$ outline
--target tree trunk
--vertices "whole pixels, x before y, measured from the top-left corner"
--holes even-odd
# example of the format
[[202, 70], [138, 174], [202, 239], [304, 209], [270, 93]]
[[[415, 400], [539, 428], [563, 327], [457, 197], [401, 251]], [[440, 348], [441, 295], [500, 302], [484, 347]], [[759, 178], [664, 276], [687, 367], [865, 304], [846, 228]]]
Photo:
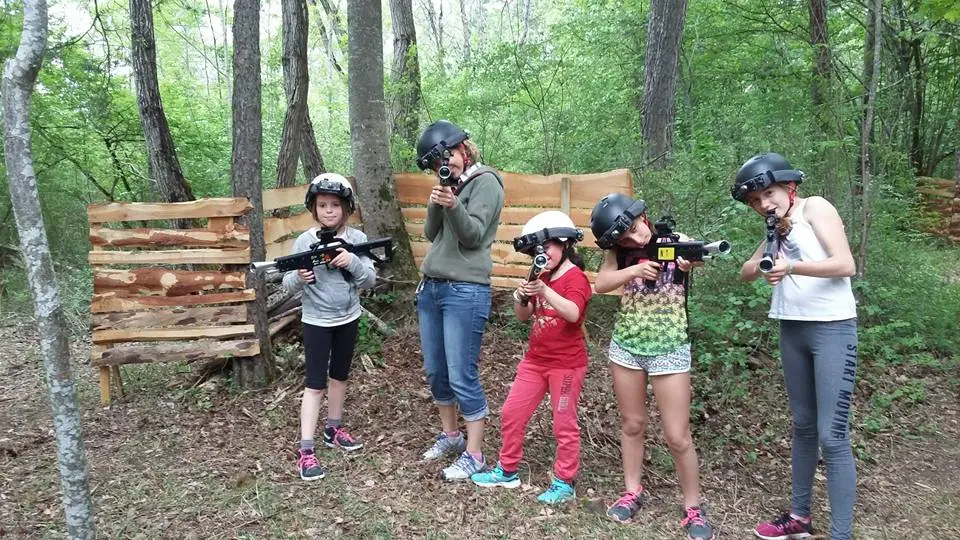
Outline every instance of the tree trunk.
[[461, 21], [463, 33], [463, 59], [465, 64], [469, 66], [471, 62], [471, 33], [469, 15], [467, 4], [467, 0], [459, 0], [461, 15]]
[[[822, 138], [831, 139], [834, 133], [830, 102], [831, 104], [832, 86], [831, 52], [828, 36], [828, 16], [826, 0], [809, 0], [808, 7], [810, 30], [810, 41], [815, 57], [811, 85], [811, 96], [814, 112], [816, 128]], [[836, 145], [830, 145], [823, 151], [819, 161], [826, 165], [822, 170], [824, 196], [834, 204], [838, 204], [838, 180], [833, 166], [838, 160]]]
[[[133, 71], [136, 84], [138, 107], [147, 147], [150, 178], [156, 181], [158, 193], [165, 202], [180, 202], [194, 200], [191, 188], [184, 177], [181, 170], [167, 120], [163, 108], [158, 84], [155, 43], [151, 0], [130, 0], [129, 6], [131, 22]], [[190, 220], [176, 220], [175, 226], [184, 228], [190, 226]]]
[[518, 45], [522, 47], [526, 41], [529, 33], [531, 14], [531, 0], [522, 0], [521, 7], [522, 11], [521, 16], [521, 27], [520, 34], [517, 41]]
[[52, 411], [63, 502], [67, 528], [67, 537], [73, 539], [91, 539], [95, 537], [94, 523], [76, 390], [71, 371], [69, 345], [65, 321], [42, 215], [33, 163], [29, 123], [31, 94], [41, 65], [47, 40], [47, 6], [44, 0], [25, 1], [21, 41], [16, 55], [5, 62], [2, 83], [4, 146], [10, 196], [27, 272], [28, 282], [34, 302], [40, 350], [44, 365]]
[[306, 101], [309, 83], [306, 58], [307, 42], [307, 23], [306, 0], [282, 0], [282, 37], [283, 47], [282, 62], [287, 108], [284, 119], [280, 149], [277, 161], [275, 186], [279, 188], [291, 186], [296, 183], [297, 162], [300, 152], [300, 143], [306, 115]]
[[317, 176], [327, 171], [325, 165], [321, 152], [318, 147], [314, 130], [308, 107], [305, 107], [303, 124], [300, 135], [300, 159], [304, 172], [305, 177], [308, 182]]
[[[243, 218], [244, 224], [249, 227], [251, 256], [254, 261], [264, 261], [265, 253], [261, 175], [262, 151], [261, 83], [259, 37], [260, 0], [235, 0], [234, 7], [233, 37], [234, 43], [233, 67], [234, 79], [233, 83], [231, 175], [234, 197], [248, 197], [254, 209]], [[248, 304], [248, 321], [254, 323], [261, 353], [256, 357], [234, 359], [234, 374], [239, 386], [248, 388], [264, 385], [272, 375], [273, 367], [266, 308], [267, 294], [263, 277], [253, 273], [247, 273], [247, 282], [256, 292], [256, 300]]]
[[442, 19], [443, 17], [443, 4], [441, 1], [439, 14], [435, 9], [432, 0], [427, 0], [426, 5], [427, 16], [437, 49], [437, 61], [441, 71], [445, 71], [444, 66], [443, 27]]
[[[958, 144], [955, 153], [955, 161], [954, 180], [955, 182], [950, 221], [948, 231], [949, 236], [952, 241], [956, 243], [960, 243], [960, 144]], [[957, 121], [957, 129], [958, 137], [960, 137], [960, 118]]]
[[413, 279], [416, 275], [412, 252], [398, 203], [389, 160], [389, 140], [384, 97], [382, 34], [382, 13], [380, 0], [351, 0], [348, 4], [348, 73], [349, 117], [352, 155], [360, 205], [362, 209], [364, 231], [370, 239], [391, 236], [394, 242], [394, 261], [390, 266], [396, 276]]
[[647, 46], [644, 66], [645, 74], [642, 121], [642, 134], [647, 162], [655, 168], [665, 167], [671, 156], [676, 109], [675, 96], [678, 71], [678, 62], [683, 33], [687, 0], [652, 0], [648, 26]]
[[874, 117], [874, 110], [880, 70], [880, 61], [882, 34], [882, 0], [875, 0], [873, 8], [874, 42], [872, 76], [869, 82], [869, 89], [861, 136], [860, 166], [862, 171], [861, 178], [862, 193], [861, 212], [861, 226], [860, 239], [857, 260], [857, 278], [863, 278], [866, 274], [866, 266], [870, 226], [871, 207], [870, 198], [870, 179], [871, 171], [869, 151], [869, 145]]
[[418, 60], [417, 43], [411, 0], [390, 0], [394, 37], [393, 47], [394, 53], [392, 72], [393, 86], [396, 90], [392, 109], [392, 133], [398, 142], [411, 149], [415, 148], [419, 129], [419, 113], [421, 101], [420, 73]]

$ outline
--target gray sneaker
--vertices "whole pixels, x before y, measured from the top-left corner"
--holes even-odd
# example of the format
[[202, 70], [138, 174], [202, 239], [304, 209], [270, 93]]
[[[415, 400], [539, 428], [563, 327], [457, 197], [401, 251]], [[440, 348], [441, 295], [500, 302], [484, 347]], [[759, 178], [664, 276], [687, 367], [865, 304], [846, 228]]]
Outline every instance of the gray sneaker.
[[440, 433], [431, 447], [422, 454], [421, 459], [424, 461], [430, 461], [439, 459], [451, 454], [456, 455], [462, 453], [466, 448], [466, 441], [462, 433], [459, 434], [455, 437], [447, 437], [444, 433]]
[[485, 468], [485, 460], [481, 458], [481, 460], [476, 460], [468, 453], [464, 451], [453, 463], [442, 471], [444, 479], [450, 481], [470, 479], [473, 474], [480, 472]]

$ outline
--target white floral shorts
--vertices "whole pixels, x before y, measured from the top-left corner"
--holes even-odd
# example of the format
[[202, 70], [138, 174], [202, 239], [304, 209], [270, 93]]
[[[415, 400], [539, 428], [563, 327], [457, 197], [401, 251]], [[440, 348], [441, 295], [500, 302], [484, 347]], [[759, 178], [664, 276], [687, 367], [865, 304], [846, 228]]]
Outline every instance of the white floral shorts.
[[609, 360], [626, 368], [646, 371], [650, 375], [662, 375], [689, 372], [691, 368], [691, 351], [690, 344], [683, 344], [675, 351], [665, 354], [652, 356], [636, 355], [619, 346], [615, 341], [611, 340], [608, 352]]

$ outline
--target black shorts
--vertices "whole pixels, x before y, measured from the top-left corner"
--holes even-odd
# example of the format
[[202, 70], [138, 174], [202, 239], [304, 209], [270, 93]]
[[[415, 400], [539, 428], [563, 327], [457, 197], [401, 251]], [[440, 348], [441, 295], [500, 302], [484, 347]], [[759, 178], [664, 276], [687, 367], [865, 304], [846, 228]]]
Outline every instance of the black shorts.
[[303, 323], [303, 335], [305, 362], [305, 387], [311, 389], [322, 390], [327, 388], [328, 372], [330, 378], [340, 381], [347, 381], [357, 340], [359, 319], [342, 325], [330, 327], [324, 327]]

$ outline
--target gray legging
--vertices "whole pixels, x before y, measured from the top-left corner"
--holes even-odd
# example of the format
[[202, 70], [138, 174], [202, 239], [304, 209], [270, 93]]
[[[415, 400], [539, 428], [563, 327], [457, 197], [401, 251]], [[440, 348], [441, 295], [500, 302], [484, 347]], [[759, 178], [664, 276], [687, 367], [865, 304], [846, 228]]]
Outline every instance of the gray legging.
[[810, 516], [812, 484], [818, 461], [818, 442], [827, 468], [828, 490], [832, 519], [831, 540], [851, 539], [856, 481], [856, 473], [849, 433], [849, 418], [852, 402], [857, 363], [856, 319], [827, 322], [781, 320], [780, 325], [780, 347], [785, 380], [794, 427], [792, 455], [792, 513], [801, 516]]

